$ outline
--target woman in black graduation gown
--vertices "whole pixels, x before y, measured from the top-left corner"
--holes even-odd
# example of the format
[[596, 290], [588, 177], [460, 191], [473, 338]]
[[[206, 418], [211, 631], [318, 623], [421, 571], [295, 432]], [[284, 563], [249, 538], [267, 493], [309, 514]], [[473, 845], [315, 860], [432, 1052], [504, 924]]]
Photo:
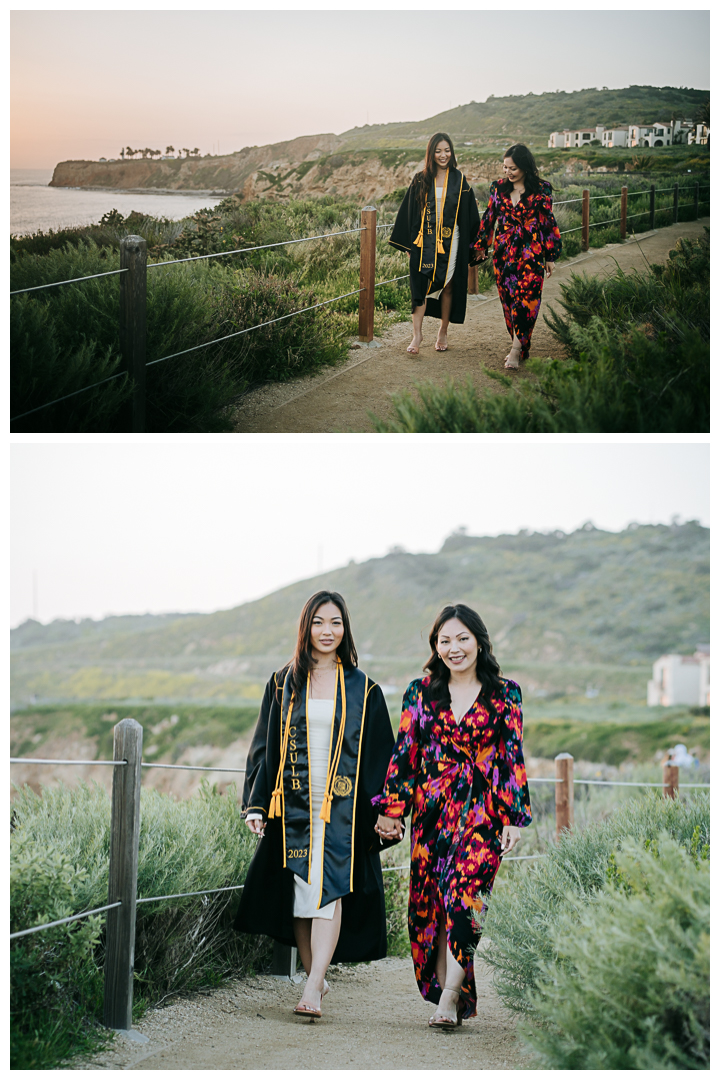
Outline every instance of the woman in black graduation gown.
[[480, 219], [474, 192], [458, 168], [451, 139], [446, 133], [435, 133], [427, 145], [424, 168], [414, 176], [402, 203], [389, 241], [393, 246], [409, 254], [413, 328], [413, 338], [406, 352], [417, 356], [422, 340], [422, 322], [425, 314], [442, 320], [434, 348], [443, 353], [447, 348], [448, 323], [463, 323], [465, 318], [470, 245], [475, 241], [479, 229]]
[[345, 602], [338, 593], [323, 591], [312, 595], [302, 611], [293, 661], [272, 676], [267, 685], [248, 758], [243, 803], [248, 827], [261, 838], [249, 868], [235, 926], [240, 931], [267, 935], [286, 945], [297, 946], [308, 979], [296, 1013], [313, 1017], [321, 1016], [321, 1000], [329, 988], [324, 978], [330, 962], [370, 961], [386, 956], [385, 906], [379, 851], [387, 842], [379, 840], [374, 828], [377, 817], [370, 800], [381, 791], [395, 741], [381, 688], [359, 670]]

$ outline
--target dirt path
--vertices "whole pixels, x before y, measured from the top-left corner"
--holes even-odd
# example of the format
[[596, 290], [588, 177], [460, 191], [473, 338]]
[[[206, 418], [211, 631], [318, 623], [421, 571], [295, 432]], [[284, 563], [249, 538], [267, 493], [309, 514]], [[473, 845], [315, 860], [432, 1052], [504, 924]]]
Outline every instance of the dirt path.
[[[468, 297], [467, 321], [461, 326], [450, 326], [448, 351], [441, 355], [432, 349], [439, 321], [428, 318], [425, 323], [425, 340], [418, 357], [410, 357], [405, 351], [410, 339], [409, 323], [395, 324], [380, 340], [352, 349], [349, 360], [340, 367], [282, 385], [269, 385], [250, 392], [237, 405], [235, 432], [373, 432], [369, 411], [386, 420], [391, 414], [390, 394], [412, 387], [413, 381], [430, 379], [441, 383], [449, 376], [463, 381], [469, 375], [478, 388], [498, 392], [499, 386], [482, 368], [500, 372], [510, 344], [495, 287], [485, 295]], [[680, 223], [620, 244], [608, 245], [560, 263], [554, 275], [545, 283], [543, 307], [560, 296], [560, 286], [574, 272], [601, 275], [615, 274], [618, 266], [625, 272], [645, 269], [648, 263], [663, 263], [679, 237], [700, 237], [709, 217], [696, 222]], [[533, 356], [559, 355], [558, 343], [545, 324], [541, 311], [533, 337]], [[522, 368], [515, 378], [533, 378]]]
[[515, 1034], [515, 1017], [502, 1006], [492, 988], [490, 969], [480, 961], [475, 967], [479, 997], [478, 1016], [453, 1032], [430, 1030], [426, 1024], [433, 1009], [418, 994], [410, 959], [391, 958], [370, 964], [331, 967], [328, 976], [332, 991], [325, 999], [322, 1019], [313, 1022], [296, 1016], [291, 1012], [301, 995], [301, 986], [266, 976], [236, 981], [207, 995], [195, 994], [148, 1013], [136, 1028], [150, 1039], [139, 1045], [119, 1036], [113, 1049], [75, 1067], [83, 1069], [125, 1070], [318, 1069], [483, 1069], [514, 1070], [528, 1064], [528, 1057]]

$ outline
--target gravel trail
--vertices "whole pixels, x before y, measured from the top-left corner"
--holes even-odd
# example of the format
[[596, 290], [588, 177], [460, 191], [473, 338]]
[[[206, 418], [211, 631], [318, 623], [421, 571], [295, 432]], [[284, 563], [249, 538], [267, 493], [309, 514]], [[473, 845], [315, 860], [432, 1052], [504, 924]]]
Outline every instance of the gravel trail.
[[410, 959], [392, 958], [368, 964], [333, 966], [327, 975], [332, 989], [324, 1000], [321, 1020], [309, 1020], [295, 1016], [291, 1010], [301, 997], [302, 985], [265, 976], [233, 981], [207, 994], [195, 993], [148, 1012], [136, 1029], [150, 1038], [146, 1044], [135, 1044], [120, 1035], [112, 1048], [75, 1067], [87, 1070], [225, 1070], [404, 1069], [408, 1070], [463, 1069], [514, 1070], [529, 1065], [528, 1056], [515, 1033], [515, 1016], [503, 1007], [491, 986], [491, 970], [478, 958], [476, 976], [479, 996], [478, 1015], [454, 1032], [430, 1030], [427, 1023], [433, 1008], [419, 996]]
[[[411, 323], [395, 324], [377, 341], [351, 349], [350, 357], [343, 365], [284, 384], [270, 384], [251, 391], [240, 400], [235, 411], [234, 430], [238, 432], [373, 432], [374, 428], [369, 412], [387, 420], [391, 414], [390, 394], [412, 387], [413, 381], [432, 380], [441, 383], [448, 377], [464, 381], [469, 375], [479, 389], [499, 392], [500, 386], [484, 369], [501, 373], [510, 343], [495, 287], [485, 295], [469, 296], [466, 323], [450, 327], [447, 353], [436, 353], [433, 346], [440, 321], [428, 318], [424, 325], [424, 341], [418, 357], [405, 353], [411, 337]], [[679, 237], [700, 237], [709, 217], [695, 222], [681, 223], [582, 254], [561, 263], [551, 278], [545, 281], [543, 303], [533, 337], [532, 355], [536, 357], [558, 356], [563, 351], [542, 318], [548, 304], [560, 297], [560, 287], [573, 272], [604, 276], [615, 274], [619, 268], [626, 272], [645, 270], [648, 263], [663, 263]], [[533, 378], [522, 365], [513, 379]]]

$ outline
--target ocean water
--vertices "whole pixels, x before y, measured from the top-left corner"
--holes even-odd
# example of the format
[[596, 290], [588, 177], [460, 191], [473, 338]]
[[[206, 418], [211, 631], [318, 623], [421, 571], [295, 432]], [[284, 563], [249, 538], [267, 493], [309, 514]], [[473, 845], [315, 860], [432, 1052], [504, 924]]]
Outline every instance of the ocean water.
[[47, 186], [52, 178], [53, 170], [25, 169], [12, 169], [10, 181], [10, 226], [12, 235], [24, 235], [41, 230], [45, 231], [97, 223], [104, 213], [116, 208], [124, 217], [134, 210], [149, 215], [177, 220], [194, 213], [203, 208], [212, 208], [220, 202], [221, 198], [191, 193], [164, 194], [150, 192], [138, 194], [113, 190], [104, 191], [75, 188], [53, 188]]

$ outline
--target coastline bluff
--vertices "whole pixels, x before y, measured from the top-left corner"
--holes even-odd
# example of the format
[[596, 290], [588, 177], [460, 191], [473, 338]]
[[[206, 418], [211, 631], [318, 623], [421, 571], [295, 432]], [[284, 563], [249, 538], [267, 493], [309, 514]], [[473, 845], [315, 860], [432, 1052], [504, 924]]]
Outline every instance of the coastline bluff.
[[[357, 149], [347, 140], [330, 133], [326, 133], [258, 147], [248, 147], [229, 155], [153, 160], [148, 158], [110, 161], [63, 161], [56, 165], [50, 186], [126, 191], [189, 192], [220, 195], [234, 195], [243, 200], [262, 198], [279, 199], [330, 194], [376, 200], [406, 187], [412, 175], [422, 166], [425, 148], [399, 149]], [[496, 178], [502, 170], [498, 160], [475, 165], [466, 171], [471, 181]]]

